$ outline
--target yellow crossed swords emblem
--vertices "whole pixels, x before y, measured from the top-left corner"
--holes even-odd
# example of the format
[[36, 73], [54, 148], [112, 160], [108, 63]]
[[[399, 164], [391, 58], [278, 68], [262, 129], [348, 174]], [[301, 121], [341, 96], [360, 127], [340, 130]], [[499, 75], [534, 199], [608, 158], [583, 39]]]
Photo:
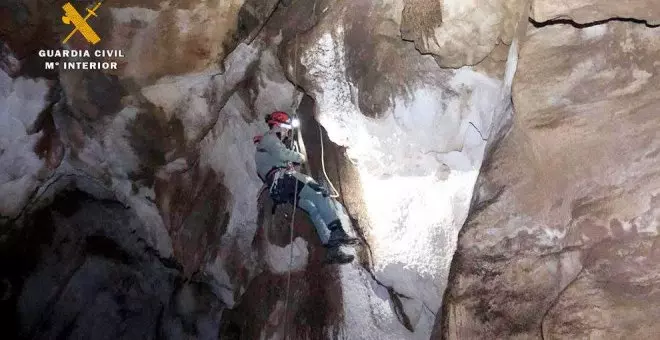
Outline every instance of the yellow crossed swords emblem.
[[101, 4], [101, 2], [97, 3], [95, 7], [92, 9], [87, 8], [88, 14], [83, 18], [75, 8], [71, 4], [67, 2], [63, 7], [65, 14], [62, 18], [63, 23], [68, 24], [66, 25], [73, 23], [74, 27], [73, 31], [64, 39], [63, 43], [66, 43], [73, 35], [76, 31], [80, 31], [87, 41], [93, 44], [97, 43], [101, 40], [100, 38], [86, 21], [92, 16], [97, 16], [95, 12]]

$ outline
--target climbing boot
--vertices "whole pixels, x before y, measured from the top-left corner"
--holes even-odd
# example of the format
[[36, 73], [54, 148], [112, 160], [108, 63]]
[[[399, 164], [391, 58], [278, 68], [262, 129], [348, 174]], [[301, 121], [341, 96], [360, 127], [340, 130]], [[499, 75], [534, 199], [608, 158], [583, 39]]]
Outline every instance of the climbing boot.
[[335, 220], [328, 225], [328, 229], [331, 231], [330, 235], [328, 243], [327, 243], [329, 247], [336, 247], [340, 245], [353, 245], [359, 243], [359, 239], [349, 236], [343, 229], [339, 220]]
[[331, 247], [327, 247], [325, 263], [330, 264], [346, 264], [352, 262], [354, 259], [354, 255], [345, 253], [339, 246], [335, 246]]

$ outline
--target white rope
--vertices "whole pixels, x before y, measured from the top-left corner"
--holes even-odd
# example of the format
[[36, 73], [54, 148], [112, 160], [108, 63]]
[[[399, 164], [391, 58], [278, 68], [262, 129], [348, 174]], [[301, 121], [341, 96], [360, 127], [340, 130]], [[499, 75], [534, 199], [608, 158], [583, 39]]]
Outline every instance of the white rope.
[[321, 147], [321, 160], [323, 173], [325, 177], [326, 180], [334, 193], [329, 197], [335, 198], [339, 197], [339, 193], [338, 192], [329, 178], [326, 172], [326, 170], [324, 162], [324, 145], [322, 129], [320, 123], [319, 126], [320, 143]]
[[286, 339], [288, 334], [288, 316], [287, 318], [288, 311], [289, 295], [290, 291], [291, 273], [291, 269], [293, 265], [293, 246], [294, 248], [293, 239], [293, 233], [294, 227], [295, 215], [297, 208], [297, 196], [298, 180], [296, 179], [295, 183], [294, 198], [292, 216], [290, 226], [290, 238], [289, 243], [290, 251], [289, 268], [287, 278], [287, 282], [286, 293], [284, 314], [285, 320], [285, 326], [284, 339]]
[[[297, 210], [298, 179], [295, 177], [295, 184], [293, 205], [292, 214], [290, 225], [290, 240], [289, 238], [290, 255], [288, 268], [287, 275], [287, 281], [285, 301], [284, 318], [285, 318], [284, 339], [287, 339], [289, 323], [288, 312], [289, 297], [290, 291], [291, 273], [293, 265], [293, 233], [296, 210]], [[297, 60], [298, 34], [296, 33], [294, 45], [294, 62], [293, 66], [294, 76], [294, 80], [297, 76], [296, 71]], [[294, 141], [294, 136], [292, 136], [291, 141], [291, 147]], [[294, 97], [295, 95], [295, 88], [294, 90]], [[295, 135], [295, 130], [293, 132]]]

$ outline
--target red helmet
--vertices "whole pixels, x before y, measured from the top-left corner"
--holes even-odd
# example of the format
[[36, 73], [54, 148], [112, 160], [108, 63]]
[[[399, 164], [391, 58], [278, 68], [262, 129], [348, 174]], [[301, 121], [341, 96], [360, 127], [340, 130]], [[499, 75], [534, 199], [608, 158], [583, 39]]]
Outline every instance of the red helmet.
[[267, 124], [281, 127], [291, 129], [291, 119], [287, 113], [285, 112], [280, 111], [276, 111], [266, 116], [265, 120]]

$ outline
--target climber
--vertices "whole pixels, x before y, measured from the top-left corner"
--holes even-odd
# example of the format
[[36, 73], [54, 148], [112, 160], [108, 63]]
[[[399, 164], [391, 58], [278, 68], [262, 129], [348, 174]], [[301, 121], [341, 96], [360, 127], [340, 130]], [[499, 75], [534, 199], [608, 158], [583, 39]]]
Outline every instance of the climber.
[[[257, 148], [255, 158], [258, 175], [269, 189], [270, 196], [275, 204], [290, 203], [306, 212], [309, 216], [315, 227], [322, 244], [327, 248], [327, 262], [332, 263], [348, 263], [355, 259], [353, 255], [345, 253], [340, 246], [358, 243], [356, 238], [349, 237], [344, 230], [340, 221], [338, 211], [343, 209], [339, 203], [327, 194], [326, 190], [310, 177], [297, 171], [295, 167], [306, 161], [304, 155], [288, 148], [284, 142], [292, 137], [292, 121], [288, 114], [279, 110], [266, 116], [265, 120], [270, 130], [263, 135], [253, 138]], [[297, 183], [297, 194], [294, 193]], [[294, 195], [297, 199], [294, 205]], [[325, 236], [329, 233], [329, 237]]]

